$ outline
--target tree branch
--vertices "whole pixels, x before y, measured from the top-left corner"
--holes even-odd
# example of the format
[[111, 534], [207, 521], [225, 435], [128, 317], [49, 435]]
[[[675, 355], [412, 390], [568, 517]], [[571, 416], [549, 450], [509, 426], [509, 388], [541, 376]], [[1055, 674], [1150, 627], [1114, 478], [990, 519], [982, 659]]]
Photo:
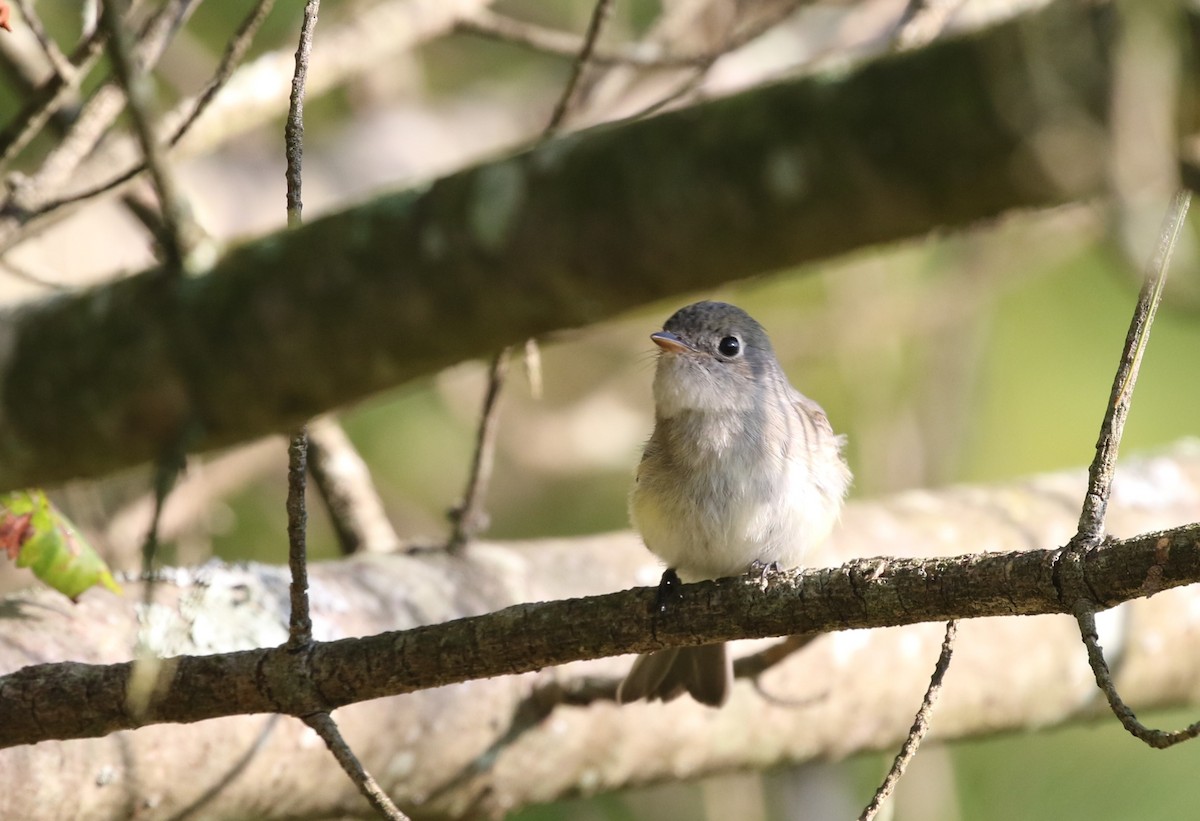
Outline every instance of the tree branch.
[[[911, 624], [938, 620], [1073, 612], [1074, 599], [1066, 600], [1054, 583], [1059, 550], [1049, 549], [924, 559], [861, 558], [834, 568], [781, 572], [761, 590], [757, 579], [734, 578], [685, 586], [679, 601], [667, 617], [655, 617], [655, 587], [570, 600], [516, 605], [483, 616], [366, 637], [316, 643], [301, 658], [285, 647], [207, 656], [181, 656], [171, 660], [178, 685], [136, 717], [123, 706], [133, 663], [105, 665], [51, 664], [29, 666], [1, 679], [0, 744], [8, 746], [56, 738], [83, 738], [160, 722], [189, 722], [250, 712], [279, 712], [300, 716], [372, 699], [488, 677], [532, 671], [577, 660], [741, 639]], [[1192, 525], [1115, 541], [1087, 554], [1080, 565], [1084, 578], [1106, 607], [1200, 580], [1200, 525]]]
[[[848, 566], [774, 578], [766, 594], [740, 580], [688, 587], [681, 611], [655, 623], [647, 613], [653, 588], [530, 606], [518, 602], [604, 593], [659, 571], [633, 534], [509, 545], [472, 543], [460, 559], [440, 551], [390, 556], [366, 555], [311, 567], [314, 634], [324, 640], [307, 656], [254, 648], [286, 640], [286, 568], [256, 566], [164, 572], [150, 631], [166, 655], [182, 655], [165, 699], [149, 706], [148, 720], [192, 721], [215, 713], [324, 706], [474, 675], [505, 674], [598, 653], [651, 649], [664, 643], [798, 630], [1064, 609], [1053, 580], [1053, 551], [1011, 552], [1053, 545], [1072, 534], [1086, 478], [1082, 469], [1004, 486], [906, 493], [889, 500], [851, 503], [824, 563], [885, 551], [910, 558], [858, 561]], [[911, 724], [943, 631], [931, 624], [879, 631], [827, 634], [763, 675], [762, 691], [739, 681], [726, 708], [715, 712], [681, 699], [673, 704], [554, 708], [548, 721], [516, 722], [514, 713], [547, 675], [571, 682], [622, 674], [627, 658], [573, 664], [534, 676], [506, 676], [345, 707], [336, 714], [349, 742], [400, 806], [416, 815], [498, 816], [534, 801], [745, 767], [896, 747]], [[243, 817], [271, 804], [282, 814], [347, 815], [362, 800], [322, 747], [298, 735], [294, 722], [278, 722], [269, 732], [261, 716], [247, 715], [187, 726], [160, 725], [91, 740], [18, 747], [0, 751], [0, 784], [12, 815], [33, 821], [74, 812], [93, 818], [127, 818], [126, 789], [99, 789], [99, 774], [156, 795], [163, 815], [197, 801], [214, 783], [231, 782], [204, 810], [207, 817]], [[96, 591], [69, 608], [47, 592], [29, 592], [0, 601], [0, 669], [27, 668], [0, 679], [0, 737], [5, 745], [65, 734], [94, 734], [129, 725], [121, 697], [122, 660], [139, 628], [127, 599], [139, 596], [133, 584], [125, 600]], [[955, 653], [955, 683], [938, 701], [938, 738], [1043, 726], [1081, 717], [1106, 716], [1070, 616], [964, 621]], [[1102, 615], [1099, 626], [1127, 698], [1140, 709], [1195, 703], [1200, 654], [1192, 653], [1200, 626], [1177, 615], [1200, 605], [1200, 586], [1156, 594]], [[1112, 533], [1137, 533], [1200, 519], [1200, 446], [1190, 442], [1168, 454], [1122, 465], [1107, 520]], [[1146, 536], [1088, 554], [1084, 572], [1107, 605], [1126, 595], [1150, 595], [1200, 571], [1194, 526], [1168, 537]], [[24, 774], [52, 765], [66, 804], [18, 787]], [[996, 551], [978, 557], [917, 560], [968, 548]], [[256, 744], [261, 748], [235, 780], [228, 769]], [[357, 641], [346, 636], [432, 625]]]
[[[843, 77], [791, 81], [618, 128], [598, 129], [445, 178], [427, 189], [396, 194], [230, 251], [207, 276], [165, 286], [152, 272], [28, 308], [6, 320], [0, 333], [0, 489], [103, 473], [151, 458], [191, 413], [202, 423], [201, 450], [296, 426], [310, 416], [462, 360], [557, 330], [591, 323], [653, 299], [994, 216], [1014, 208], [1054, 205], [1094, 195], [1104, 188], [1102, 132], [1108, 93], [1106, 13], [1064, 3], [975, 35], [873, 63]], [[1030, 134], [1051, 126], [1081, 164], [1065, 175], [1030, 152]], [[1020, 100], [1020, 127], [1013, 127], [1012, 101]]]
[[[314, 60], [307, 86], [309, 99], [320, 96], [358, 76], [377, 69], [381, 63], [449, 32], [460, 15], [469, 15], [492, 0], [384, 0], [359, 6], [341, 25], [330, 28], [323, 38], [324, 47]], [[162, 138], [175, 146], [174, 136], [186, 125], [186, 131], [178, 141], [177, 156], [195, 155], [286, 114], [295, 56], [290, 48], [261, 55], [240, 68], [221, 84], [221, 93], [204, 105], [204, 115], [193, 123], [188, 123], [202, 100], [186, 100], [165, 117]], [[56, 179], [38, 189], [36, 198], [23, 203], [24, 210], [11, 208], [0, 214], [0, 252], [73, 209], [77, 196], [92, 196], [108, 189], [115, 169], [131, 178], [139, 169], [140, 162], [134, 141], [115, 140], [96, 149], [69, 180]]]

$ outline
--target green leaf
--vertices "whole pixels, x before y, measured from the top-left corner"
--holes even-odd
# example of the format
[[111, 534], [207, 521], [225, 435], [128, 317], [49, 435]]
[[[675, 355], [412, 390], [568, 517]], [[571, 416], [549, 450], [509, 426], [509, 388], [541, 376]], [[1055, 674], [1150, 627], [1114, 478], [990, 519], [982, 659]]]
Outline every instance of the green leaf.
[[99, 584], [118, 594], [123, 593], [104, 561], [76, 530], [69, 520], [55, 509], [42, 490], [14, 492], [0, 495], [0, 549], [16, 560], [17, 567], [29, 567], [40, 580], [74, 600], [86, 590]]

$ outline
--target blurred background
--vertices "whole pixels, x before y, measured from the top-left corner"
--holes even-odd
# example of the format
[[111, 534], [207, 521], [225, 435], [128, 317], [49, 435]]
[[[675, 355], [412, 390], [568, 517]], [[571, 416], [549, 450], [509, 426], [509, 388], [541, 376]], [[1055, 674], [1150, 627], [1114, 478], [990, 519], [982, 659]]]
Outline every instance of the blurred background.
[[[1087, 464], [1092, 452], [1137, 289], [1173, 188], [1173, 102], [1181, 71], [1174, 6], [1160, 2], [1130, 13], [1119, 65], [1112, 198], [1046, 212], [1014, 214], [965, 232], [886, 247], [642, 308], [605, 325], [540, 341], [542, 395], [535, 397], [519, 360], [502, 399], [495, 475], [488, 497], [492, 539], [522, 539], [592, 533], [627, 527], [626, 498], [643, 441], [651, 429], [652, 332], [678, 307], [698, 297], [734, 301], [764, 323], [794, 384], [825, 407], [836, 429], [848, 435], [856, 498], [876, 497], [907, 488], [999, 480]], [[573, 60], [460, 29], [441, 31], [405, 49], [373, 45], [369, 65], [350, 69], [307, 104], [304, 213], [310, 218], [386, 189], [409, 186], [525, 144], [543, 129]], [[1169, 819], [1191, 817], [1200, 746], [1150, 751], [1105, 718], [1095, 725], [924, 748], [898, 791], [895, 819]], [[448, 534], [447, 510], [460, 499], [469, 466], [488, 365], [474, 361], [343, 410], [339, 417], [369, 466], [394, 528], [404, 539], [434, 544]], [[525, 810], [521, 819], [841, 819], [855, 817], [890, 762], [890, 753], [761, 774], [737, 775]], [[167, 563], [198, 563], [207, 559], [285, 561], [285, 443], [279, 438], [192, 462], [162, 556]], [[178, 170], [201, 225], [221, 243], [284, 226], [282, 108], [268, 108], [249, 127], [228, 113], [179, 153]], [[93, 199], [9, 239], [0, 262], [0, 297], [10, 303], [39, 298], [153, 264], [153, 244], [121, 199]], [[715, 63], [681, 103], [731, 91], [788, 72], [827, 70], [890, 47], [905, 0], [793, 4], [766, 33]], [[1126, 453], [1153, 448], [1198, 433], [1200, 294], [1193, 220], [1188, 224], [1142, 371], [1124, 443]], [[54, 496], [118, 567], [132, 568], [145, 525], [147, 471], [63, 487]], [[202, 3], [166, 49], [156, 71], [160, 101], [167, 110], [197, 93], [212, 73], [235, 27], [255, 4], [249, 0]], [[317, 55], [340, 32], [387, 40], [385, 9], [414, 4], [325, 0], [315, 42]], [[589, 0], [512, 0], [480, 5], [497, 14], [579, 36], [593, 9]], [[0, 121], [11, 122], [21, 110], [23, 80], [42, 56], [27, 39], [1, 37]], [[660, 29], [662, 6], [652, 0], [621, 0], [599, 42], [612, 50]], [[280, 3], [252, 45], [249, 59], [292, 53], [302, 4]], [[78, 0], [43, 0], [35, 6], [50, 36], [67, 51], [87, 23]], [[947, 32], [968, 29], [1024, 3], [963, 0], [943, 22]], [[58, 142], [43, 135], [8, 166], [9, 181], [37, 172]], [[312, 506], [309, 542], [314, 558], [338, 556], [337, 542], [319, 506]], [[605, 82], [648, 95], [647, 80], [613, 79], [618, 69], [594, 80], [598, 100]], [[113, 159], [81, 166], [80, 181], [120, 170]], [[575, 126], [622, 113], [598, 104], [578, 114]], [[99, 139], [93, 157], [115, 150], [121, 133]], [[7, 589], [29, 583], [23, 571], [4, 570]], [[1176, 726], [1189, 718], [1173, 714], [1150, 719]]]

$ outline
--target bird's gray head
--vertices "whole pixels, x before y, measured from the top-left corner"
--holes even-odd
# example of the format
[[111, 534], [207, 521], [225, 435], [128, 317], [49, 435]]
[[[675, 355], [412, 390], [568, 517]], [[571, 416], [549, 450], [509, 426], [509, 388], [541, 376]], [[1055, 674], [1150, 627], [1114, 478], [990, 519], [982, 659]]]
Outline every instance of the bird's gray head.
[[715, 412], [743, 410], [753, 406], [765, 390], [787, 385], [766, 332], [759, 323], [738, 307], [723, 302], [703, 301], [684, 307], [667, 320], [662, 331], [652, 334], [651, 339], [661, 348], [656, 371], [654, 389], [658, 416], [668, 418], [687, 411]]

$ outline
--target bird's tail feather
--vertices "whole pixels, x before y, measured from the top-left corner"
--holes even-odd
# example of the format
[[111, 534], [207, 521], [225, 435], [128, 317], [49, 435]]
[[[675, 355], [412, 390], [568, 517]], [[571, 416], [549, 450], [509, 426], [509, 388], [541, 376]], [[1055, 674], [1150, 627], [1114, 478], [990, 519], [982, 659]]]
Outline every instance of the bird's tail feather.
[[627, 703], [641, 699], [670, 701], [687, 691], [697, 702], [715, 707], [723, 705], [727, 699], [732, 685], [732, 670], [725, 643], [692, 647], [677, 647], [639, 656], [627, 676], [618, 689], [617, 697], [618, 703]]

